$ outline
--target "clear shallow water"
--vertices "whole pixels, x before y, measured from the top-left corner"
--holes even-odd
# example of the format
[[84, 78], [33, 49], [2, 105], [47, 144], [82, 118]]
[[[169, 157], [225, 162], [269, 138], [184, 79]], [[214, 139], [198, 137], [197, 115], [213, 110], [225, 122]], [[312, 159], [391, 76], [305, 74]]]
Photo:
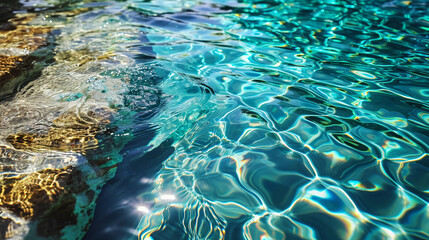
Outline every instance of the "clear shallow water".
[[[28, 84], [12, 98], [2, 101], [2, 145], [14, 149], [5, 137], [20, 132], [44, 133], [58, 116], [71, 111], [84, 118], [88, 111], [109, 111], [110, 124], [104, 129], [111, 134], [98, 135], [99, 143], [95, 149], [61, 151], [47, 147], [42, 151], [31, 149], [15, 151], [12, 160], [26, 154], [41, 160], [15, 170], [12, 174], [22, 174], [50, 167], [57, 168], [73, 165], [85, 174], [84, 179], [98, 196], [98, 201], [86, 199], [76, 193], [77, 203], [74, 212], [80, 217], [78, 222], [65, 227], [63, 238], [103, 239], [111, 235], [116, 239], [128, 239], [136, 235], [141, 239], [354, 239], [428, 239], [428, 191], [429, 93], [428, 86], [429, 32], [428, 5], [427, 1], [229, 1], [151, 1], [50, 3], [39, 1], [26, 4], [43, 6], [33, 24], [54, 25], [53, 53], [55, 60], [44, 68], [40, 77]], [[81, 9], [82, 13], [68, 17], [58, 13], [64, 9]], [[34, 238], [31, 222], [23, 234]], [[89, 209], [83, 215], [80, 209]], [[100, 169], [108, 173], [97, 174]]]

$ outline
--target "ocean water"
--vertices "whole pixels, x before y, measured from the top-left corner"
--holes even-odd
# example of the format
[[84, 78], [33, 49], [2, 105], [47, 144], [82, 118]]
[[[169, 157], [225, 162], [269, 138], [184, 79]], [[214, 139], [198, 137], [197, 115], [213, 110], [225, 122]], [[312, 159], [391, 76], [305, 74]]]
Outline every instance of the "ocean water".
[[[40, 218], [28, 219], [0, 205], [0, 217], [13, 219], [20, 226], [15, 229], [14, 239], [142, 239], [152, 240], [185, 239], [257, 239], [261, 240], [306, 239], [429, 239], [429, 233], [429, 22], [429, 1], [304, 0], [180, 1], [165, 0], [89, 1], [31, 0], [11, 3], [14, 14], [34, 14], [29, 26], [51, 26], [44, 46], [31, 53], [39, 59], [32, 70], [38, 73], [21, 80], [13, 94], [3, 95], [0, 105], [0, 163], [3, 170], [1, 178], [21, 176], [46, 169], [59, 169], [71, 166], [81, 172], [80, 183], [87, 186], [85, 191], [73, 192], [75, 221], [64, 220], [58, 235], [44, 233]], [[59, 146], [45, 142], [22, 147], [22, 140], [12, 141], [9, 136], [20, 133], [36, 136], [64, 135], [77, 129], [76, 125], [59, 124], [57, 118], [73, 113], [80, 126], [107, 121], [95, 134], [96, 143]], [[0, 46], [0, 55], [26, 54], [14, 46]]]

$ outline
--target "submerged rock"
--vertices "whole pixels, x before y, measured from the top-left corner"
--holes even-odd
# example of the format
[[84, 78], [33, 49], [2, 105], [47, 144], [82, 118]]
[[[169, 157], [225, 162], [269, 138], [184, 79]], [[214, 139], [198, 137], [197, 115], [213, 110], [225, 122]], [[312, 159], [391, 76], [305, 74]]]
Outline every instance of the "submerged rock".
[[53, 28], [52, 26], [39, 26], [35, 25], [33, 26], [28, 24], [38, 15], [34, 14], [19, 14], [14, 18], [10, 19], [9, 22], [15, 28], [12, 30], [0, 31], [1, 49], [22, 49], [27, 50], [28, 53], [34, 52], [36, 50], [41, 46], [45, 45], [46, 41], [47, 33], [51, 32]]
[[[49, 60], [50, 56], [47, 56], [46, 52], [39, 54], [36, 52], [41, 48], [49, 44], [48, 40], [48, 36], [56, 26], [54, 25], [37, 25], [32, 22], [39, 17], [34, 13], [20, 13], [12, 16], [7, 20], [0, 21], [0, 84], [1, 88], [0, 93], [0, 99], [15, 93], [19, 87], [35, 78], [39, 74], [42, 69], [36, 68], [36, 61], [40, 63], [41, 58]], [[47, 14], [46, 17], [72, 17], [85, 12], [90, 8], [79, 8], [68, 11], [59, 11]], [[13, 11], [8, 11], [9, 16]]]
[[[48, 168], [30, 173], [16, 173], [16, 166], [7, 163], [7, 157], [11, 154], [23, 154], [28, 151], [33, 152], [58, 151], [88, 153], [94, 156], [98, 145], [97, 134], [105, 133], [107, 125], [112, 112], [104, 109], [91, 111], [84, 114], [80, 114], [73, 112], [66, 112], [54, 120], [50, 129], [44, 134], [21, 133], [9, 136], [7, 140], [15, 149], [3, 147], [2, 154], [3, 158], [1, 163], [4, 173], [0, 178], [0, 215], [4, 212], [21, 219], [30, 221], [30, 231], [37, 236], [60, 238], [65, 227], [78, 224], [79, 214], [88, 219], [93, 214], [89, 203], [94, 201], [97, 193], [86, 182], [88, 173], [82, 173], [80, 169], [71, 165], [60, 168]], [[13, 237], [16, 232], [14, 228], [15, 221], [9, 218], [5, 218], [0, 220], [0, 236], [7, 238]], [[84, 202], [89, 206], [85, 210], [78, 206], [77, 201]], [[108, 167], [99, 174], [104, 175], [111, 169]], [[98, 161], [98, 164], [102, 164], [106, 161]], [[22, 160], [32, 160], [27, 157]], [[75, 213], [76, 209], [81, 211]]]
[[4, 56], [0, 55], [0, 82], [6, 81], [6, 80], [15, 76], [18, 76], [22, 71], [24, 69], [31, 67], [32, 63], [31, 63], [33, 58], [32, 58], [28, 56]]
[[96, 148], [98, 141], [96, 138], [96, 134], [101, 132], [105, 126], [109, 123], [108, 116], [109, 112], [104, 112], [99, 115], [91, 111], [84, 115], [77, 115], [76, 113], [68, 112], [60, 116], [53, 121], [53, 125], [46, 134], [20, 133], [8, 136], [6, 139], [11, 145], [17, 149], [25, 149], [33, 151], [49, 150], [64, 151], [81, 151]]
[[[47, 236], [57, 237], [61, 236], [60, 230], [69, 224], [76, 224], [77, 218], [74, 212], [76, 200], [75, 195], [88, 191], [88, 197], [91, 191], [85, 182], [81, 181], [82, 175], [80, 171], [72, 167], [68, 167], [60, 169], [47, 169], [27, 174], [23, 174], [16, 176], [8, 176], [0, 178], [1, 187], [0, 200], [0, 207], [6, 211], [16, 216], [29, 220], [37, 220], [37, 231], [39, 236], [49, 237]], [[10, 225], [14, 223], [12, 220], [4, 219], [0, 222], [0, 234], [3, 234], [6, 238], [13, 235], [13, 231], [10, 231]]]
[[33, 53], [42, 46], [46, 45], [47, 35], [54, 28], [50, 26], [35, 26], [29, 25], [29, 22], [35, 18], [36, 14], [21, 14], [16, 16], [8, 21], [8, 28], [4, 29], [0, 29], [0, 84], [2, 88], [0, 92], [0, 98], [14, 93], [19, 86], [29, 80], [25, 79], [36, 73], [31, 73], [30, 70], [33, 69], [37, 57]]
[[10, 218], [8, 217], [0, 217], [0, 239], [6, 239], [10, 238], [14, 236], [16, 231], [22, 226], [21, 225]]

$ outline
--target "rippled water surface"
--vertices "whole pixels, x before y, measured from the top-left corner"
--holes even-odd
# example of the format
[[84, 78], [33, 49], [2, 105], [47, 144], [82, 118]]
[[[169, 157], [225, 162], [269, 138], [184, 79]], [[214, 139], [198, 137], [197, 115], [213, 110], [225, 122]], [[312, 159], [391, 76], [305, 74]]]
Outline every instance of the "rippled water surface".
[[429, 239], [429, 2], [425, 0], [410, 1], [318, 0], [291, 1], [287, 0], [203, 0], [129, 0], [125, 1], [101, 0], [23, 0], [2, 3], [1, 34], [19, 37], [0, 38], [0, 57], [17, 59], [24, 68], [5, 80], [0, 77], [0, 163], [2, 191], [0, 198], [0, 238], [25, 239], [247, 239]]

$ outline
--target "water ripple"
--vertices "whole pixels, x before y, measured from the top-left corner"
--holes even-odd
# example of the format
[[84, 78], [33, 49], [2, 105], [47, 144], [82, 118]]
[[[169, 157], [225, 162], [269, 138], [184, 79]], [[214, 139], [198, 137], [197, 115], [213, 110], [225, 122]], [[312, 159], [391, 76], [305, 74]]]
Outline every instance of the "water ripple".
[[[373, 238], [428, 238], [422, 220], [427, 212], [427, 190], [424, 183], [427, 172], [427, 97], [424, 89], [426, 76], [417, 62], [427, 63], [424, 46], [419, 28], [423, 2], [394, 2], [388, 7], [373, 2], [373, 8], [364, 7], [365, 2], [332, 1], [274, 2], [248, 1], [244, 3], [213, 3], [212, 7], [228, 11], [212, 11], [202, 23], [224, 29], [224, 37], [208, 42], [199, 42], [199, 32], [210, 36], [210, 28], [193, 24], [194, 17], [179, 18], [190, 25], [183, 35], [178, 31], [167, 45], [164, 37], [160, 46], [154, 45], [154, 51], [167, 60], [169, 68], [189, 76], [197, 76], [215, 92], [204, 105], [196, 107], [206, 113], [205, 118], [196, 122], [180, 137], [176, 137], [176, 151], [165, 163], [157, 176], [158, 186], [147, 196], [155, 211], [144, 216], [140, 225], [140, 239], [164, 239], [168, 230], [161, 230], [160, 225], [183, 229], [181, 236], [189, 238], [222, 239], [286, 239], [290, 237], [300, 239], [362, 239], [369, 236]], [[201, 213], [193, 204], [210, 209], [205, 211], [208, 223], [192, 225], [196, 231], [188, 231], [187, 215], [176, 215], [176, 211], [191, 211], [196, 216]], [[180, 198], [170, 202], [161, 202], [148, 196], [166, 193]], [[179, 118], [170, 118], [169, 123], [178, 126], [184, 125]], [[403, 6], [413, 10], [412, 17], [404, 14]], [[180, 102], [180, 94], [174, 93], [172, 100]], [[213, 234], [217, 231], [225, 232], [225, 236]], [[181, 64], [173, 64], [179, 56]], [[201, 27], [206, 28], [203, 32], [194, 29]]]
[[[27, 175], [48, 168], [59, 169], [72, 166], [81, 169], [89, 190], [74, 194], [78, 224], [63, 229], [63, 237], [82, 237], [93, 214], [93, 204], [103, 184], [117, 173], [114, 180], [105, 186], [87, 239], [95, 235], [101, 238], [127, 238], [137, 235], [141, 239], [365, 239], [428, 239], [429, 154], [428, 28], [427, 1], [306, 0], [302, 1], [193, 1], [149, 0], [109, 1], [92, 3], [78, 1], [64, 2], [37, 0], [43, 14], [36, 15], [32, 23], [49, 25], [53, 30], [52, 60], [44, 67], [39, 76], [0, 106], [0, 169], [4, 178]], [[80, 145], [63, 138], [76, 131], [91, 136], [96, 144]], [[61, 147], [46, 141], [54, 133], [59, 132]], [[55, 11], [55, 7], [72, 9], [75, 13]], [[130, 222], [142, 217], [136, 231]], [[36, 138], [43, 144], [27, 144]], [[73, 122], [61, 122], [65, 116]], [[30, 0], [27, 6], [36, 6]]]

